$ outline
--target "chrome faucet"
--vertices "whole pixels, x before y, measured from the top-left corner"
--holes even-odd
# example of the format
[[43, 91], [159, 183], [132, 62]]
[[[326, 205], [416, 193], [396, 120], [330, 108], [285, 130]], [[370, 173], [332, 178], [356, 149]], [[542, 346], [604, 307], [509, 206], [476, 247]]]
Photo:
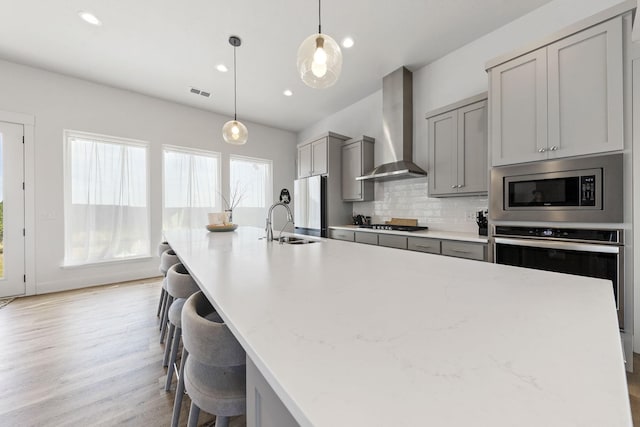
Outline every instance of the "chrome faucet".
[[266, 220], [266, 237], [267, 241], [273, 241], [272, 218], [272, 212], [276, 206], [282, 206], [286, 208], [287, 212], [287, 221], [293, 223], [293, 216], [291, 211], [288, 205], [282, 202], [276, 202], [270, 207], [268, 212], [268, 216]]

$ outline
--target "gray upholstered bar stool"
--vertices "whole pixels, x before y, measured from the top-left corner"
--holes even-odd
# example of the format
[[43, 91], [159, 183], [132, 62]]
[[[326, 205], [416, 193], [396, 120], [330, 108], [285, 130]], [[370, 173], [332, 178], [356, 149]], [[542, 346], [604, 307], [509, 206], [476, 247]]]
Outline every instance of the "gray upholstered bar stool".
[[[157, 317], [159, 317], [166, 297], [166, 288], [163, 280], [163, 285], [161, 289], [161, 293], [157, 311]], [[157, 253], [160, 258], [163, 253], [167, 250], [171, 249], [170, 245], [165, 241], [158, 244]], [[162, 273], [166, 277], [166, 269], [164, 272], [161, 267], [160, 269]]]
[[161, 335], [160, 342], [163, 343], [166, 329], [167, 320], [169, 303], [169, 297], [166, 291], [166, 275], [168, 271], [171, 266], [180, 262], [180, 261], [176, 253], [172, 249], [168, 249], [162, 253], [160, 261], [160, 270], [165, 277], [162, 284], [163, 289], [165, 293], [164, 301], [161, 301], [161, 305], [160, 320], [161, 318], [160, 327]]
[[168, 319], [169, 326], [163, 362], [163, 366], [168, 366], [167, 378], [164, 390], [169, 391], [173, 377], [174, 371], [174, 366], [181, 337], [181, 318], [183, 306], [187, 298], [199, 290], [198, 285], [183, 264], [177, 263], [170, 267], [166, 275], [167, 291], [169, 300]]
[[192, 401], [189, 415], [188, 426], [196, 426], [200, 410], [216, 415], [216, 427], [227, 427], [230, 416], [243, 415], [246, 411], [246, 353], [202, 292], [197, 292], [187, 299], [182, 311], [183, 353], [173, 412], [172, 427], [178, 425], [184, 387]]

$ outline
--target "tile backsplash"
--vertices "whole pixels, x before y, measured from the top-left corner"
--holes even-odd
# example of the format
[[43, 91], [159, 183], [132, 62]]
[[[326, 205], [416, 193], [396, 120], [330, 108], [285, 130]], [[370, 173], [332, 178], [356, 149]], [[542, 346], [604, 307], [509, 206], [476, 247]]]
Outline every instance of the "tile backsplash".
[[353, 203], [353, 213], [371, 216], [374, 223], [381, 223], [389, 220], [393, 217], [400, 218], [417, 218], [419, 225], [424, 225], [433, 230], [457, 231], [464, 232], [477, 232], [478, 228], [475, 219], [475, 213], [479, 210], [487, 209], [488, 203], [488, 196], [476, 196], [437, 198], [428, 197], [428, 186], [426, 178], [415, 178], [390, 181], [375, 182], [375, 201]]

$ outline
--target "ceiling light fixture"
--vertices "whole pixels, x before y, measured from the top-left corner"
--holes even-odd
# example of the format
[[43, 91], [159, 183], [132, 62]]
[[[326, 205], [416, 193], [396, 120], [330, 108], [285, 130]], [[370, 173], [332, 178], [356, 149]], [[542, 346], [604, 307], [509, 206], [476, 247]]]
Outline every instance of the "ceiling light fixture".
[[284, 90], [283, 94], [288, 97], [292, 96], [293, 94], [293, 92], [291, 90], [287, 89], [285, 90]]
[[102, 22], [93, 14], [89, 12], [83, 11], [79, 11], [78, 14], [81, 19], [90, 24], [96, 26], [101, 26]]
[[301, 78], [305, 84], [313, 88], [326, 88], [335, 84], [339, 77], [342, 65], [342, 54], [340, 48], [333, 38], [321, 32], [321, 1], [319, 0], [318, 15], [319, 20], [318, 33], [310, 36], [303, 41], [298, 50], [297, 57], [297, 65]]
[[343, 39], [342, 44], [343, 47], [348, 49], [354, 46], [354, 42], [353, 38], [349, 37], [347, 37]]
[[216, 66], [216, 69], [220, 72], [227, 72], [228, 70], [228, 69], [224, 64], [220, 64]]
[[233, 46], [234, 50], [234, 119], [225, 123], [222, 130], [223, 138], [227, 143], [237, 145], [242, 145], [246, 143], [248, 138], [248, 131], [245, 125], [237, 120], [237, 90], [236, 79], [237, 75], [236, 60], [236, 48], [241, 45], [241, 39], [236, 36], [231, 36], [229, 39], [229, 43]]

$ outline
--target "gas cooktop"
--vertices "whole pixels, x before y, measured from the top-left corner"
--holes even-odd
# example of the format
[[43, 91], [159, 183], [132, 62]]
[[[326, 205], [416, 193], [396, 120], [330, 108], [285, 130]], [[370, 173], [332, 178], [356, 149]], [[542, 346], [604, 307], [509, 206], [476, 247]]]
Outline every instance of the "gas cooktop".
[[405, 231], [409, 232], [418, 231], [428, 230], [428, 226], [414, 226], [391, 224], [370, 224], [366, 225], [358, 225], [359, 228], [377, 229], [382, 230]]

